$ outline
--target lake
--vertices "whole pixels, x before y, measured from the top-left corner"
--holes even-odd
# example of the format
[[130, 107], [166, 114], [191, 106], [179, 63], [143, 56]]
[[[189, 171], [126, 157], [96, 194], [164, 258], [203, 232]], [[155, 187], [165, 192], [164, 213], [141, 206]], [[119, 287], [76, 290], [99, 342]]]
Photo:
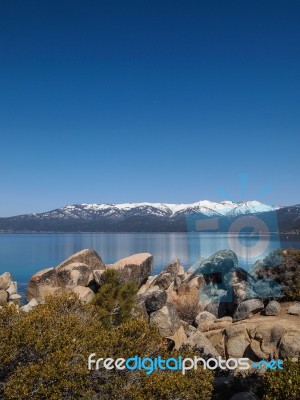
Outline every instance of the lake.
[[19, 285], [19, 292], [23, 292], [31, 275], [41, 269], [56, 265], [74, 253], [85, 248], [96, 250], [105, 263], [112, 263], [119, 259], [138, 252], [150, 252], [154, 257], [154, 273], [158, 273], [166, 265], [176, 258], [180, 259], [183, 266], [188, 267], [202, 257], [207, 257], [222, 249], [233, 249], [238, 255], [240, 266], [246, 269], [258, 259], [263, 257], [271, 251], [281, 247], [287, 248], [291, 247], [300, 248], [300, 243], [290, 235], [290, 240], [280, 243], [278, 235], [258, 238], [249, 234], [237, 235], [231, 235], [220, 233], [197, 233], [192, 233], [75, 233], [31, 234], [0, 234], [0, 274], [6, 271], [10, 272]]

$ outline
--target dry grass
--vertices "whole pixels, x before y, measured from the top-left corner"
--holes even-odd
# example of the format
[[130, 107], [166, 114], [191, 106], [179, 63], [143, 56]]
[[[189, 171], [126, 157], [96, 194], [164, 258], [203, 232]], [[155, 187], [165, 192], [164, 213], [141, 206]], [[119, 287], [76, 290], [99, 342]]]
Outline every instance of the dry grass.
[[193, 324], [198, 313], [202, 311], [202, 307], [199, 301], [199, 290], [195, 288], [190, 288], [186, 286], [181, 286], [178, 292], [172, 292], [172, 296], [169, 300], [175, 307], [180, 318], [181, 319], [189, 323], [189, 324]]

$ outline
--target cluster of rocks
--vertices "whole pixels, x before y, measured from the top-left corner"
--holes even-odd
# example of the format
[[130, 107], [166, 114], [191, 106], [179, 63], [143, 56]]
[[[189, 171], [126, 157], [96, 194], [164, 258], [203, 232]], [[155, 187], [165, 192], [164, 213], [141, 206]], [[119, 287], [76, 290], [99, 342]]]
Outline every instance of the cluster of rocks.
[[[101, 258], [95, 251], [86, 249], [74, 254], [58, 266], [42, 270], [33, 275], [29, 282], [27, 293], [28, 304], [21, 308], [25, 311], [29, 311], [45, 300], [45, 296], [68, 292], [75, 292], [83, 302], [90, 303], [101, 285], [103, 272], [112, 269], [119, 271], [120, 282], [134, 282], [139, 288], [136, 298], [139, 312], [149, 323], [157, 325], [160, 335], [169, 341], [171, 347], [179, 349], [183, 346], [188, 346], [198, 350], [206, 357], [247, 357], [254, 361], [265, 359], [292, 357], [300, 357], [300, 328], [299, 323], [300, 303], [295, 303], [284, 309], [275, 299], [278, 289], [271, 280], [260, 281], [238, 266], [238, 259], [234, 252], [227, 250], [220, 251], [208, 258], [200, 261], [186, 272], [179, 260], [175, 260], [157, 275], [152, 276], [153, 258], [150, 253], [139, 253], [120, 260], [113, 264], [105, 265]], [[3, 274], [0, 278], [0, 296], [4, 296], [7, 301], [16, 301], [16, 292], [8, 274]], [[180, 309], [179, 304], [184, 304], [189, 318]], [[196, 310], [191, 321], [189, 307]], [[186, 296], [196, 293], [196, 309], [195, 307], [195, 296]], [[194, 300], [189, 304], [190, 298]]]
[[8, 303], [17, 305], [19, 306], [21, 301], [21, 297], [18, 293], [18, 289], [17, 282], [13, 281], [12, 280], [11, 274], [8, 272], [4, 272], [0, 277], [0, 303], [4, 303], [8, 302]]
[[101, 279], [102, 273], [108, 269], [113, 269], [119, 271], [120, 282], [134, 282], [140, 287], [150, 274], [153, 267], [153, 257], [148, 253], [142, 253], [133, 255], [120, 260], [113, 264], [105, 265], [99, 255], [94, 250], [86, 249], [71, 256], [56, 267], [47, 268], [37, 272], [31, 278], [27, 290], [27, 298], [30, 302], [35, 301], [38, 303], [43, 303], [47, 295], [52, 295], [69, 292], [75, 292], [84, 303], [91, 303], [102, 282]]
[[[145, 283], [139, 290], [137, 298], [140, 305], [146, 312], [150, 323], [156, 323], [162, 336], [170, 340], [177, 350], [186, 345], [198, 350], [206, 357], [247, 357], [254, 361], [269, 360], [275, 357], [283, 358], [290, 357], [295, 358], [300, 357], [300, 329], [299, 320], [290, 315], [300, 315], [300, 303], [296, 303], [283, 310], [280, 303], [267, 297], [272, 293], [274, 298], [277, 293], [277, 287], [274, 294], [274, 283], [269, 281], [261, 282], [238, 266], [237, 256], [232, 251], [222, 250], [197, 265], [186, 272], [177, 259], [156, 276], [149, 276]], [[187, 299], [186, 292], [197, 288], [199, 295], [199, 306], [201, 310], [195, 317], [194, 321], [188, 323], [182, 315], [180, 320], [176, 307], [181, 296]]]

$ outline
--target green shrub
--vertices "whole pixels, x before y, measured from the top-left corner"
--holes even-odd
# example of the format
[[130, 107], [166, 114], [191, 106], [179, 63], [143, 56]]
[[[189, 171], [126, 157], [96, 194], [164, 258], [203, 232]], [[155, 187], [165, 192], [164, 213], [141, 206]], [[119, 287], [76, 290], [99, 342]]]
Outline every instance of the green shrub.
[[13, 305], [7, 305], [0, 310], [0, 400], [62, 400], [115, 399], [138, 400], [147, 398], [156, 399], [210, 399], [212, 372], [200, 369], [190, 372], [184, 377], [178, 372], [155, 372], [147, 376], [140, 371], [106, 370], [102, 367], [99, 371], [88, 371], [87, 362], [89, 354], [96, 353], [96, 357], [128, 358], [136, 355], [153, 358], [159, 355], [167, 357], [167, 348], [155, 327], [140, 319], [129, 319], [117, 326], [109, 327], [102, 321], [109, 315], [108, 308], [104, 309], [100, 306], [82, 304], [75, 294], [65, 294], [60, 296], [48, 297], [45, 302], [29, 313], [20, 312]]
[[136, 285], [132, 282], [126, 283], [121, 283], [119, 273], [115, 270], [109, 269], [102, 274], [101, 279], [102, 283], [95, 297], [94, 304], [101, 308], [104, 311], [102, 321], [107, 327], [117, 326], [124, 322], [128, 321], [131, 317], [132, 310], [135, 304], [135, 296], [138, 289]]
[[293, 362], [290, 360], [284, 362], [284, 369], [282, 370], [267, 371], [265, 375], [264, 383], [265, 391], [264, 400], [282, 400], [286, 399], [291, 400], [300, 400], [300, 360]]
[[255, 273], [259, 279], [273, 279], [281, 285], [282, 294], [284, 300], [299, 301], [300, 299], [300, 250], [292, 249], [285, 250], [276, 250], [270, 253], [263, 261], [263, 265], [258, 267]]

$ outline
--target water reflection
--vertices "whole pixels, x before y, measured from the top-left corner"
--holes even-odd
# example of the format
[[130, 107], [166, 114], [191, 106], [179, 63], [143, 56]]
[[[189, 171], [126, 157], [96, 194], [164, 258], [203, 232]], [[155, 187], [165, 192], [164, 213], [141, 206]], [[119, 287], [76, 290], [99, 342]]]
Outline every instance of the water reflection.
[[[72, 254], [84, 248], [91, 248], [96, 250], [101, 256], [105, 263], [112, 263], [121, 258], [137, 252], [148, 252], [154, 255], [155, 268], [153, 272], [157, 273], [164, 266], [177, 257], [186, 268], [192, 264], [200, 257], [207, 257], [219, 250], [229, 248], [233, 240], [240, 241], [240, 248], [239, 260], [246, 268], [256, 260], [250, 257], [251, 246], [255, 244], [256, 238], [248, 235], [232, 239], [229, 243], [227, 234], [204, 233], [108, 233], [72, 233], [68, 234], [0, 234], [0, 274], [9, 270], [17, 281], [27, 281], [32, 274], [40, 269], [56, 265]], [[291, 247], [300, 248], [299, 242], [293, 242], [292, 236], [290, 241], [280, 244], [277, 238], [271, 238], [266, 252], [268, 252], [279, 247]]]

